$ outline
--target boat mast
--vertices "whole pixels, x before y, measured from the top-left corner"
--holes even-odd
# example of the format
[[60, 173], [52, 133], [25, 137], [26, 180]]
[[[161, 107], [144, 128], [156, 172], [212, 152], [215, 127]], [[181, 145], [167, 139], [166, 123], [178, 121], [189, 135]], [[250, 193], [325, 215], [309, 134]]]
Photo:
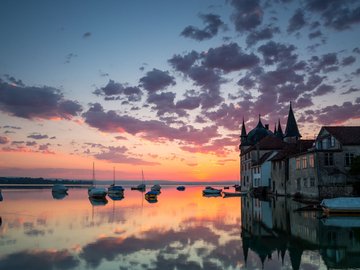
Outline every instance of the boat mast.
[[142, 184], [144, 184], [144, 174], [142, 169]]
[[113, 185], [115, 185], [115, 167], [113, 167]]
[[95, 182], [95, 170], [94, 161], [93, 163], [93, 170], [92, 174], [93, 186]]

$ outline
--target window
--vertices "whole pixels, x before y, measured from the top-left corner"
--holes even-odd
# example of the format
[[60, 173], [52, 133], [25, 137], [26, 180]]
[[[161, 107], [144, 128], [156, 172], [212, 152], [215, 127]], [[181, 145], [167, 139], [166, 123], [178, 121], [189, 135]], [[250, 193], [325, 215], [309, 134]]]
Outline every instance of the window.
[[345, 165], [346, 167], [350, 167], [354, 157], [354, 154], [352, 153], [345, 153]]
[[312, 154], [310, 155], [309, 156], [309, 167], [314, 168], [314, 155]]
[[303, 178], [303, 185], [306, 189], [307, 185], [307, 178]]
[[321, 140], [316, 143], [317, 145], [317, 149], [322, 150], [323, 149], [322, 145], [322, 141]]
[[299, 178], [297, 179], [296, 180], [297, 190], [299, 191], [301, 188], [301, 179]]
[[276, 162], [274, 162], [272, 163], [273, 167], [273, 171], [274, 170], [276, 169]]
[[315, 187], [315, 178], [310, 178], [310, 187]]
[[282, 161], [280, 161], [279, 164], [279, 170], [281, 170], [282, 165]]
[[307, 168], [307, 158], [308, 157], [304, 156], [302, 158], [302, 167], [303, 169]]
[[335, 147], [335, 138], [333, 137], [331, 137], [331, 147]]
[[333, 154], [334, 153], [325, 153], [324, 156], [324, 165], [327, 166], [332, 166], [334, 165]]
[[297, 170], [301, 169], [300, 160], [300, 158], [296, 158], [296, 168]]

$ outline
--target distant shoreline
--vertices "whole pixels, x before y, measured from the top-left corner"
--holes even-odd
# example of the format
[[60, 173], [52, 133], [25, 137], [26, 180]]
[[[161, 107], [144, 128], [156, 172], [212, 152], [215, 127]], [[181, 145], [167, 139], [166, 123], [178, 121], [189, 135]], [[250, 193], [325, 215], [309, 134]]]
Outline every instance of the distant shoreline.
[[[87, 187], [93, 185], [93, 181], [89, 180], [80, 180], [58, 179], [31, 178], [31, 177], [0, 177], [0, 188], [49, 188], [56, 184], [61, 184], [65, 185], [69, 187]], [[238, 181], [198, 181], [194, 181], [190, 182], [184, 181], [157, 180], [156, 180], [146, 180], [145, 183], [148, 187], [155, 184], [174, 186], [178, 185], [199, 186], [205, 186], [209, 185], [220, 186], [233, 186], [234, 184], [238, 184]], [[134, 186], [138, 185], [142, 181], [130, 180], [119, 180], [115, 182], [118, 185], [129, 186]], [[105, 180], [103, 181], [96, 181], [96, 185], [109, 185], [114, 182], [110, 180]]]

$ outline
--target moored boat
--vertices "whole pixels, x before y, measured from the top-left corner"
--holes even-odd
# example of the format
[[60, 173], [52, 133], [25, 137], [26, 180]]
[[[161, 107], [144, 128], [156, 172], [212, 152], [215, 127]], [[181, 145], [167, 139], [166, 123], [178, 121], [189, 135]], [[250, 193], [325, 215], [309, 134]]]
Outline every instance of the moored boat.
[[178, 186], [177, 189], [179, 191], [184, 191], [185, 190], [185, 186]]
[[[102, 187], [100, 187], [92, 186], [88, 188], [88, 196], [91, 198], [99, 199], [104, 198], [106, 197], [107, 193], [106, 189]], [[94, 162], [93, 165], [93, 185], [95, 182], [95, 171]]]
[[0, 201], [3, 201], [3, 196], [2, 195], [1, 188], [0, 190]]
[[135, 187], [131, 187], [131, 190], [138, 190], [142, 192], [144, 192], [146, 189], [145, 181], [144, 176], [143, 170], [142, 172], [142, 183], [138, 185]]
[[52, 188], [52, 192], [55, 193], [66, 193], [68, 190], [68, 188], [62, 184], [54, 184]]
[[122, 186], [116, 185], [115, 184], [115, 166], [113, 169], [113, 184], [111, 184], [108, 188], [108, 192], [109, 196], [111, 194], [116, 195], [120, 195], [124, 192], [124, 188]]
[[360, 197], [339, 197], [337, 198], [327, 199], [323, 199], [320, 205], [323, 209], [324, 213], [328, 215], [360, 215]]
[[220, 194], [221, 194], [222, 190], [223, 189], [217, 189], [207, 186], [209, 187], [207, 187], [203, 190], [203, 194], [205, 195]]

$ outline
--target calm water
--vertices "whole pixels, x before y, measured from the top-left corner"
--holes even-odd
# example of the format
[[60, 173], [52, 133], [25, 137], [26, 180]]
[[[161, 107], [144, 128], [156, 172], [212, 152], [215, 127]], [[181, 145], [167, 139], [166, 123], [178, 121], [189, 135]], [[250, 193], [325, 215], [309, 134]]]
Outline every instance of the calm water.
[[4, 201], [0, 202], [0, 269], [147, 269], [307, 269], [352, 268], [360, 267], [360, 239], [359, 220], [317, 219], [316, 213], [308, 212], [304, 213], [294, 212], [300, 205], [288, 199], [281, 198], [265, 201], [248, 198], [202, 198], [201, 187], [189, 187], [183, 192], [178, 191], [173, 187], [164, 187], [156, 203], [148, 203], [141, 192], [126, 190], [124, 199], [115, 201], [109, 198], [107, 202], [89, 202], [86, 189], [69, 189], [69, 195], [60, 200], [53, 198], [50, 190], [3, 190]]

